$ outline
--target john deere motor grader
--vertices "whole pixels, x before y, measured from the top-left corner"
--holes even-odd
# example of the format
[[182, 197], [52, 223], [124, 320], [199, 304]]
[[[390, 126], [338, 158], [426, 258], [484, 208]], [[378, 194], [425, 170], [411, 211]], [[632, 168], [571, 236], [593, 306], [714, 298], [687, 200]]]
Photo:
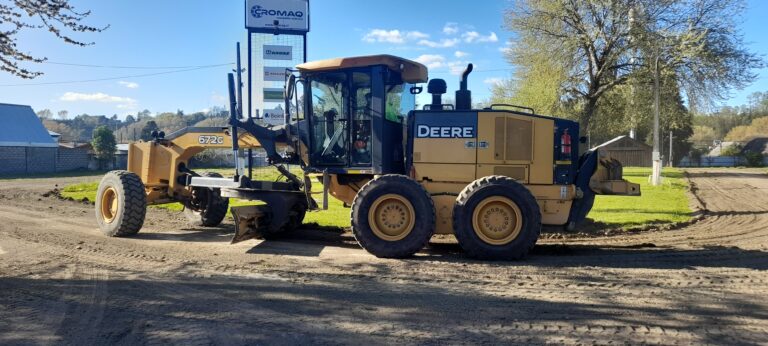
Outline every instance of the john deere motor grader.
[[[130, 236], [141, 230], [148, 204], [180, 202], [200, 226], [217, 226], [227, 214], [229, 197], [265, 203], [231, 208], [236, 228], [233, 242], [255, 238], [273, 238], [300, 226], [306, 211], [320, 209], [310, 188], [313, 180], [322, 184], [324, 209], [329, 194], [351, 208], [352, 231], [360, 245], [375, 256], [398, 258], [411, 256], [425, 245], [433, 234], [453, 234], [469, 256], [490, 259], [517, 259], [527, 254], [537, 241], [542, 225], [560, 225], [571, 229], [584, 219], [593, 205], [595, 194], [640, 195], [639, 185], [622, 180], [622, 165], [597, 149], [578, 154], [579, 126], [576, 122], [535, 114], [531, 108], [497, 104], [485, 109], [473, 109], [467, 79], [472, 70], [471, 63], [462, 76], [460, 88], [455, 94], [455, 106], [441, 102], [447, 88], [444, 80], [431, 79], [426, 87], [433, 101], [416, 110], [414, 97], [424, 89], [416, 84], [428, 82], [427, 68], [417, 62], [386, 55], [334, 59], [305, 63], [286, 71], [285, 125], [273, 127], [259, 126], [251, 119], [241, 119], [233, 75], [229, 74], [230, 126], [223, 128], [187, 128], [167, 136], [157, 132], [151, 141], [130, 144], [127, 171], [111, 171], [101, 181], [96, 202], [96, 217], [103, 232], [110, 236]], [[243, 149], [264, 148], [269, 162], [286, 178], [282, 181], [250, 180], [240, 160], [236, 160], [236, 175], [230, 178], [195, 172], [187, 166], [192, 155], [211, 148]], [[303, 172], [295, 175], [285, 165], [298, 165]]]

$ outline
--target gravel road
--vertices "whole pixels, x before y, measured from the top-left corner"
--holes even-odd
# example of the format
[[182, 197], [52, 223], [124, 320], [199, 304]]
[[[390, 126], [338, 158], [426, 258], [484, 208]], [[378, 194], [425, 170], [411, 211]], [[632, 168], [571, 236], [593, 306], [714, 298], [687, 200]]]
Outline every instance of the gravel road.
[[0, 180], [0, 344], [332, 344], [536, 344], [549, 343], [588, 344], [768, 344], [768, 174], [738, 170], [690, 170], [692, 203], [704, 211], [704, 218], [680, 229], [615, 236], [541, 240], [529, 258], [516, 262], [482, 262], [465, 258], [456, 243], [435, 242], [411, 260], [378, 260], [359, 248], [350, 234], [305, 229], [281, 241], [251, 241], [229, 246], [233, 227], [230, 221], [215, 229], [191, 228], [182, 214], [151, 208], [143, 231], [133, 238], [107, 238], [98, 231], [92, 205], [42, 196], [55, 187], [99, 177]]

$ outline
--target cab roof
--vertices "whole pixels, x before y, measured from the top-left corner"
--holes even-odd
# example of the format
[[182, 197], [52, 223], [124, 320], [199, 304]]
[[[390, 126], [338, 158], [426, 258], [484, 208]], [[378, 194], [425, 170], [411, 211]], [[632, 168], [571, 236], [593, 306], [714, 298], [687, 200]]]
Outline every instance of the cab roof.
[[318, 71], [324, 71], [348, 68], [363, 67], [379, 65], [385, 65], [391, 70], [400, 72], [402, 77], [403, 81], [410, 83], [423, 83], [428, 81], [428, 71], [425, 65], [410, 60], [390, 55], [372, 55], [368, 56], [337, 58], [309, 62], [298, 65], [297, 68], [301, 71], [313, 72]]

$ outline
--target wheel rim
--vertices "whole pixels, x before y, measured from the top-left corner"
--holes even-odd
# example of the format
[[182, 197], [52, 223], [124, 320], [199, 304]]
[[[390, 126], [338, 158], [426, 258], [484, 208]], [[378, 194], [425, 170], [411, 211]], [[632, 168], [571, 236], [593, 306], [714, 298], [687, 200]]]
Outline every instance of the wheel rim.
[[111, 223], [115, 218], [117, 214], [118, 207], [118, 203], [117, 192], [113, 187], [108, 187], [104, 192], [101, 199], [101, 214], [103, 221], [107, 223]]
[[505, 245], [517, 238], [521, 231], [522, 227], [522, 213], [516, 203], [505, 197], [495, 196], [484, 199], [474, 210], [472, 220], [475, 233], [485, 242], [492, 245]]
[[368, 218], [369, 224], [374, 234], [381, 239], [388, 241], [397, 241], [403, 239], [411, 233], [415, 223], [415, 211], [413, 205], [406, 199], [402, 196], [395, 194], [387, 194], [376, 199], [370, 209]]

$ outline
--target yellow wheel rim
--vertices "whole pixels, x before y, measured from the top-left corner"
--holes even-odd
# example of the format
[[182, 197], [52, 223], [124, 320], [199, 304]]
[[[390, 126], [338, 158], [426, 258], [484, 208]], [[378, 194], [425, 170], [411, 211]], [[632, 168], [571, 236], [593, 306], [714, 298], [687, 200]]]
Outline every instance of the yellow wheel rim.
[[517, 204], [508, 198], [497, 196], [484, 199], [474, 210], [472, 220], [475, 233], [485, 242], [492, 245], [505, 245], [517, 238], [521, 231], [522, 227], [522, 214]]
[[408, 236], [414, 227], [415, 221], [415, 213], [413, 205], [401, 195], [393, 194], [387, 194], [376, 199], [369, 210], [368, 221], [373, 233], [378, 237], [387, 241], [398, 241]]
[[101, 214], [103, 221], [107, 223], [111, 223], [115, 218], [117, 214], [118, 207], [118, 203], [117, 192], [113, 187], [108, 187], [104, 192], [101, 199]]

